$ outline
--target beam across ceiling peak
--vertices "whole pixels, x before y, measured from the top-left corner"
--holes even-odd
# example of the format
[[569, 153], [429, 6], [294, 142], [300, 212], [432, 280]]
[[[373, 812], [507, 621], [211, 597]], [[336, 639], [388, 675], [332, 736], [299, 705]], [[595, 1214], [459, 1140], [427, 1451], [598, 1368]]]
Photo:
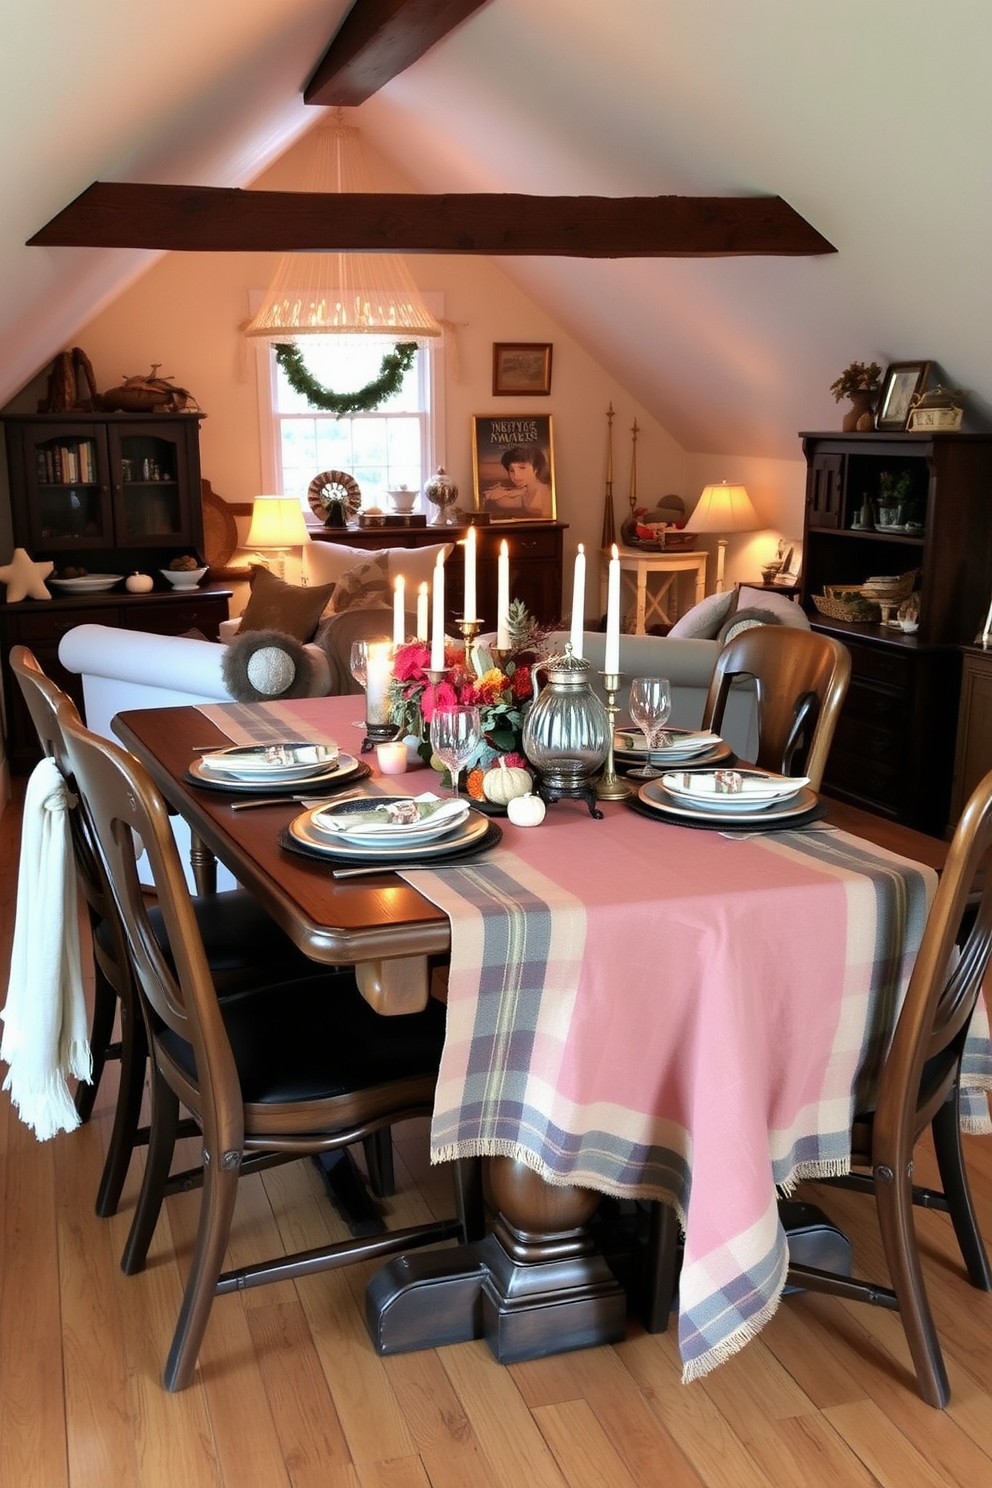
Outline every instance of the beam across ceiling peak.
[[177, 185], [95, 182], [28, 240], [29, 246], [140, 248], [176, 251], [319, 251], [464, 254], [606, 258], [703, 257], [753, 255], [808, 256], [833, 253], [835, 247], [780, 197], [658, 197], [526, 196], [515, 194], [444, 194], [287, 192]]

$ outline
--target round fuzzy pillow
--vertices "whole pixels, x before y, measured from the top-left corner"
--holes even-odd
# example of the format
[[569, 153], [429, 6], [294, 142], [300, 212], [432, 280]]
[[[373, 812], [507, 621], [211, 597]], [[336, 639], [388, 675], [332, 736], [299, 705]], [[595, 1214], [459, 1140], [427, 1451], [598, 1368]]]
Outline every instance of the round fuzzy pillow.
[[749, 608], [738, 611], [729, 618], [720, 631], [716, 638], [721, 645], [725, 645], [735, 636], [742, 631], [762, 625], [783, 625], [781, 617], [772, 611], [758, 608]]
[[222, 672], [225, 684], [232, 697], [238, 702], [254, 702], [309, 696], [315, 672], [314, 663], [302, 644], [287, 634], [272, 630], [254, 630], [237, 635], [227, 647], [222, 662]]

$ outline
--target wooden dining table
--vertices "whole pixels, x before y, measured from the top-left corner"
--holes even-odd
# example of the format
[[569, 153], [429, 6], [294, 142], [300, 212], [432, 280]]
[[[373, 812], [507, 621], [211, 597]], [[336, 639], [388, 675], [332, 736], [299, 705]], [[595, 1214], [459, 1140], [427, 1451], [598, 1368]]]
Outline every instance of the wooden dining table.
[[[297, 801], [237, 810], [245, 798], [194, 782], [188, 768], [206, 749], [244, 740], [245, 709], [203, 706], [124, 712], [112, 726], [192, 829], [202, 883], [212, 857], [224, 862], [302, 949], [317, 962], [353, 965], [362, 993], [384, 1017], [425, 1006], [437, 967], [447, 971], [448, 1031], [432, 1131], [434, 1160], [485, 1159], [493, 1223], [484, 1239], [392, 1260], [368, 1288], [368, 1322], [375, 1345], [384, 1353], [483, 1335], [504, 1362], [623, 1338], [628, 1298], [596, 1244], [589, 1224], [602, 1197], [659, 1201], [660, 1224], [684, 1228], [685, 1254], [677, 1304], [685, 1378], [704, 1373], [744, 1343], [777, 1306], [788, 1256], [776, 1201], [799, 1177], [844, 1171], [851, 1112], [877, 1071], [878, 1049], [895, 1016], [935, 884], [933, 870], [819, 820], [798, 831], [751, 834], [672, 826], [608, 801], [598, 822], [576, 801], [557, 802], [537, 831], [502, 823], [503, 841], [475, 864], [336, 880], [328, 863], [291, 851], [279, 835], [303, 809]], [[362, 698], [345, 696], [277, 705], [292, 736], [334, 738], [345, 751], [359, 747]], [[428, 790], [434, 777], [419, 772], [368, 785]]]

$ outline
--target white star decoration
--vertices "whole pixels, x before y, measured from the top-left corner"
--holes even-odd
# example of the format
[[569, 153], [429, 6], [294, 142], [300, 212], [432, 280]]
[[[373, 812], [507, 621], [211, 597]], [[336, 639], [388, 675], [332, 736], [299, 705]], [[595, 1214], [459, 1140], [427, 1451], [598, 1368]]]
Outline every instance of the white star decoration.
[[44, 581], [54, 568], [53, 561], [32, 561], [25, 548], [15, 548], [10, 564], [0, 565], [0, 582], [7, 585], [6, 598], [7, 603], [15, 603], [27, 597], [42, 600], [51, 600], [51, 594]]

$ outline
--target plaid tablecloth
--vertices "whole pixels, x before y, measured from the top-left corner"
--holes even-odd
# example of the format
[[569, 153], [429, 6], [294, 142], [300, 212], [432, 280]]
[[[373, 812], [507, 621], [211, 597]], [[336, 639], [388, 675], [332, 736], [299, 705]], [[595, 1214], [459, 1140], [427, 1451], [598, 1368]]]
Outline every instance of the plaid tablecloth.
[[[505, 824], [503, 845], [489, 857], [458, 868], [409, 871], [403, 877], [448, 914], [453, 928], [447, 1032], [432, 1127], [434, 1161], [477, 1155], [518, 1157], [552, 1184], [575, 1184], [619, 1196], [659, 1198], [676, 1207], [686, 1235], [679, 1294], [679, 1340], [686, 1380], [704, 1374], [747, 1342], [776, 1310], [789, 1260], [776, 1200], [802, 1178], [847, 1172], [852, 1111], [868, 1102], [918, 947], [936, 882], [932, 871], [823, 825], [742, 840], [650, 822], [614, 803], [597, 822], [577, 803], [563, 802], [535, 832]], [[347, 698], [201, 708], [234, 742], [293, 736], [347, 745], [360, 700]], [[991, 1131], [986, 1091], [992, 1088], [992, 1056], [983, 1004], [974, 1018], [965, 1071], [967, 1127]], [[423, 789], [424, 775], [391, 779], [391, 788]]]
[[[661, 1198], [676, 1207], [686, 1236], [679, 1296], [679, 1340], [686, 1380], [704, 1374], [743, 1345], [776, 1311], [789, 1259], [776, 1201], [800, 1179], [846, 1172], [852, 1110], [869, 1098], [920, 939], [936, 880], [932, 871], [825, 828], [739, 840], [651, 823], [617, 806], [599, 823], [571, 802], [552, 809], [539, 832], [508, 828], [503, 847], [492, 858], [454, 869], [403, 875], [450, 916], [453, 931], [447, 1034], [432, 1128], [432, 1156], [508, 1155], [526, 1162], [550, 1183], [574, 1184], [621, 1196]], [[985, 1021], [974, 1030], [969, 1073], [979, 1089], [992, 1085]], [[972, 1115], [976, 1128], [990, 1129], [984, 1094]]]

